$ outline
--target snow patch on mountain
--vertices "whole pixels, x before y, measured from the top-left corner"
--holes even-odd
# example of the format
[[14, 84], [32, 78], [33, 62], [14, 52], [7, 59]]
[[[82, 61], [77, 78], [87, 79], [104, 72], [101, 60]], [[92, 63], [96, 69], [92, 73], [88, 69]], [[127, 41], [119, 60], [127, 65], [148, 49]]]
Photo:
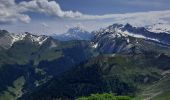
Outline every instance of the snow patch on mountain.
[[53, 48], [57, 47], [57, 44], [53, 41], [51, 41], [50, 49]]
[[127, 31], [123, 31], [119, 30], [120, 34], [123, 34], [125, 36], [129, 36], [137, 38], [145, 39], [154, 41], [159, 42], [161, 42], [157, 39], [146, 37], [142, 35], [131, 33]]
[[98, 43], [92, 45], [93, 48], [97, 48], [98, 47]]
[[24, 39], [26, 35], [27, 34], [17, 34], [11, 33], [10, 35], [12, 39], [11, 40], [11, 46], [16, 42]]
[[39, 35], [41, 36], [34, 35], [30, 35], [31, 38], [30, 38], [32, 42], [36, 42], [40, 45], [42, 45], [44, 42], [45, 41], [49, 38], [47, 36]]

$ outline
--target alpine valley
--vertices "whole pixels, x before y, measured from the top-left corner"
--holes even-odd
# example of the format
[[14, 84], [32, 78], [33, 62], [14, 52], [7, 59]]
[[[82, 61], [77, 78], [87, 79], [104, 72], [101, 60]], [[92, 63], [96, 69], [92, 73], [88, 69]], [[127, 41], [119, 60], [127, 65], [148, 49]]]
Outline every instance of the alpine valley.
[[[91, 32], [84, 30], [79, 27], [71, 28], [65, 34], [48, 36], [42, 35], [35, 35], [27, 32], [22, 34], [12, 33], [5, 30], [0, 30], [0, 100], [93, 100], [91, 99], [84, 99], [92, 94], [111, 94], [118, 97], [122, 97], [122, 99], [105, 99], [108, 100], [170, 100], [170, 26], [159, 23], [151, 26], [141, 27], [136, 27], [129, 24], [124, 25], [120, 24], [114, 24], [102, 29]], [[102, 99], [93, 99], [96, 100], [104, 100]]]

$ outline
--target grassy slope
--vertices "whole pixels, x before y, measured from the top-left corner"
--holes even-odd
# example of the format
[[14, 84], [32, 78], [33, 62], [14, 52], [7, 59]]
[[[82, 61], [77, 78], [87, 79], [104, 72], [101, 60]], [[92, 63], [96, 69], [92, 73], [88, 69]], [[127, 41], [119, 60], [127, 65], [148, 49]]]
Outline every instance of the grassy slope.
[[169, 93], [170, 95], [170, 75], [168, 72], [165, 76], [164, 74], [163, 77], [158, 81], [157, 81], [150, 85], [146, 86], [143, 87], [142, 92], [139, 93], [136, 99], [143, 100], [143, 99], [146, 100], [169, 100], [170, 96]]
[[89, 96], [85, 97], [81, 97], [75, 100], [131, 100], [133, 99], [127, 96], [115, 96], [111, 94], [103, 93], [105, 94], [93, 94]]
[[25, 81], [24, 77], [20, 77], [14, 81], [12, 86], [8, 86], [7, 89], [8, 90], [3, 91], [0, 95], [0, 100], [18, 100], [16, 99], [22, 95], [22, 89]]

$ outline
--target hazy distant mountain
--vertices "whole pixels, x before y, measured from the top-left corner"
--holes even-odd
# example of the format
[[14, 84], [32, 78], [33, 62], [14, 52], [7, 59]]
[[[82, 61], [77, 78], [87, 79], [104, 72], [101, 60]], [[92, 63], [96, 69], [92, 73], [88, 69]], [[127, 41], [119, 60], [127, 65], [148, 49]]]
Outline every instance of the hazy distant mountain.
[[75, 28], [70, 28], [66, 33], [58, 35], [54, 35], [53, 38], [63, 41], [76, 40], [91, 40], [93, 36], [90, 32], [86, 31], [83, 29], [79, 27], [73, 27]]

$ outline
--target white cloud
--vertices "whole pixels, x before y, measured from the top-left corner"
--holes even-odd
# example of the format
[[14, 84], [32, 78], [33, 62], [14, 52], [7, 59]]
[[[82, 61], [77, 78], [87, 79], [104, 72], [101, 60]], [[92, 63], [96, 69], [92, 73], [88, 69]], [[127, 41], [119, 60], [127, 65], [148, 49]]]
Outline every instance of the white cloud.
[[40, 0], [23, 1], [18, 4], [15, 3], [15, 0], [1, 0], [0, 3], [0, 23], [9, 23], [13, 22], [20, 21], [27, 23], [29, 23], [31, 19], [29, 15], [23, 13], [29, 12], [42, 13], [43, 13], [47, 15], [56, 17], [65, 18], [78, 18], [82, 16], [83, 14], [77, 11], [78, 12], [68, 11], [63, 11], [60, 6], [56, 1]]
[[17, 6], [14, 0], [1, 0], [0, 3], [0, 23], [9, 23], [17, 21], [17, 20], [28, 23], [31, 19], [30, 18], [28, 15], [22, 14], [22, 12], [20, 12], [18, 5]]
[[47, 14], [48, 15], [59, 17], [63, 18], [62, 17], [72, 18], [81, 17], [82, 15], [82, 13], [81, 13], [77, 11], [78, 12], [68, 11], [63, 11], [60, 6], [56, 1], [40, 0], [33, 0], [28, 2], [24, 1], [19, 4], [20, 8], [21, 7], [26, 11], [38, 12]]
[[129, 23], [137, 25], [153, 24], [156, 23], [169, 23], [169, 21], [164, 19], [170, 19], [170, 10], [167, 10], [163, 11], [156, 11], [142, 12], [132, 13], [118, 14], [114, 14], [98, 15], [85, 15], [78, 19], [98, 20], [108, 19], [118, 23]]

